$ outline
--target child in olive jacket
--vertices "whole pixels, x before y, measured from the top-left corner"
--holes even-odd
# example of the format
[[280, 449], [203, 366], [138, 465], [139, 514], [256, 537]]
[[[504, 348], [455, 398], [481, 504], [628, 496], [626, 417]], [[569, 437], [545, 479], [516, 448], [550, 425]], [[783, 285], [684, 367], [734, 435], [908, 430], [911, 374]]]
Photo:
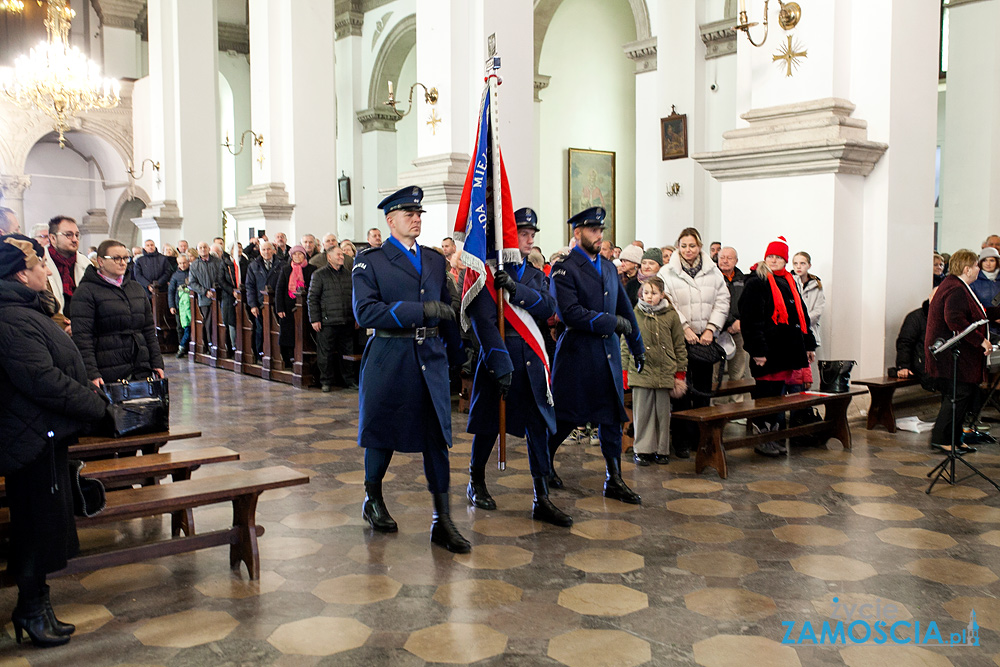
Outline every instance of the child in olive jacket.
[[671, 397], [678, 398], [686, 393], [687, 350], [680, 318], [666, 296], [662, 279], [652, 276], [643, 283], [635, 313], [638, 326], [647, 350], [645, 366], [641, 374], [637, 372], [635, 361], [624, 342], [621, 349], [622, 365], [628, 372], [628, 381], [633, 397], [633, 421], [635, 428], [634, 458], [637, 465], [647, 466], [651, 463], [665, 464], [669, 462]]

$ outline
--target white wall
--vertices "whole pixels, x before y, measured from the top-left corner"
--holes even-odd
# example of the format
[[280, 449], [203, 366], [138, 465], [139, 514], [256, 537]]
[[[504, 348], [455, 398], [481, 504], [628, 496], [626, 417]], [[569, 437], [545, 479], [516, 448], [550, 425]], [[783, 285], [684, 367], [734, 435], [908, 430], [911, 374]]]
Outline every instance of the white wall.
[[[417, 133], [418, 113], [415, 109], [396, 123], [396, 173], [413, 170], [413, 161], [417, 156]], [[416, 50], [414, 47], [403, 62], [398, 82], [394, 82], [394, 91], [396, 91], [396, 98], [400, 103], [399, 108], [401, 112], [406, 110], [410, 86], [416, 81]], [[418, 86], [414, 91], [415, 105], [417, 98], [422, 98], [423, 90]]]
[[[220, 136], [225, 136], [226, 130], [230, 130], [230, 139], [237, 142], [240, 134], [251, 127], [250, 108], [250, 68], [247, 56], [233, 52], [219, 52], [219, 72], [229, 89], [230, 95], [228, 112], [224, 99], [220, 110], [224, 116], [220, 125]], [[236, 205], [236, 197], [245, 193], [252, 180], [252, 169], [257, 168], [257, 153], [248, 135], [245, 150], [238, 156], [232, 157], [225, 148], [221, 148], [223, 159], [223, 207]], [[267, 136], [265, 138], [265, 160], [269, 145]]]
[[91, 202], [91, 184], [86, 180], [71, 180], [91, 178], [90, 164], [80, 155], [69, 149], [61, 150], [57, 144], [36, 144], [29, 154], [26, 163], [25, 172], [32, 175], [32, 185], [24, 192], [24, 218], [22, 228], [29, 231], [34, 224], [46, 222], [55, 215], [66, 215], [80, 222], [88, 209], [94, 207]]
[[541, 228], [537, 243], [547, 255], [566, 244], [567, 235], [568, 151], [570, 147], [616, 152], [616, 212], [618, 245], [628, 244], [635, 236], [635, 65], [623, 55], [622, 46], [636, 39], [634, 18], [626, 0], [565, 0], [556, 12], [548, 29], [539, 62], [539, 73], [551, 76], [549, 87], [542, 91], [539, 115], [539, 199], [537, 207]]

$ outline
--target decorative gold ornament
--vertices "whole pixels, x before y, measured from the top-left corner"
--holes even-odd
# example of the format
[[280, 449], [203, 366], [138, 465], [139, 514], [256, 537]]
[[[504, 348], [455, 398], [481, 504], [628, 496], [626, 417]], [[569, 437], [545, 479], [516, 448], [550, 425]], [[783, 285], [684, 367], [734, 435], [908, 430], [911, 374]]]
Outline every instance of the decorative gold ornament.
[[23, 0], [0, 0], [0, 12], [15, 13], [21, 13], [24, 9], [24, 4]]
[[795, 2], [783, 3], [779, 15], [779, 25], [786, 31], [792, 30], [798, 23], [801, 17], [801, 7]]
[[94, 108], [108, 109], [117, 106], [120, 100], [120, 85], [117, 80], [101, 77], [99, 67], [76, 48], [69, 45], [70, 23], [76, 13], [62, 0], [48, 0], [47, 17], [44, 23], [47, 31], [47, 40], [15, 60], [14, 68], [6, 73], [0, 87], [5, 97], [24, 109], [34, 108], [53, 119], [61, 149], [65, 144], [64, 132], [71, 130], [68, 119]]
[[388, 81], [388, 99], [384, 104], [391, 107], [399, 118], [406, 116], [413, 109], [413, 96], [415, 88], [419, 86], [424, 89], [425, 102], [432, 106], [436, 105], [438, 98], [438, 92], [435, 86], [430, 88], [419, 82], [414, 83], [409, 89], [408, 107], [406, 111], [401, 114], [397, 108], [397, 102], [394, 95], [393, 85], [392, 81]]
[[[755, 42], [750, 34], [750, 29], [759, 24], [755, 22], [749, 22], [746, 7], [746, 0], [740, 0], [738, 21], [732, 30], [744, 32], [749, 42], [756, 47], [762, 46], [766, 41], [768, 33], [768, 0], [765, 0], [762, 23], [765, 33], [759, 42]], [[790, 30], [796, 26], [801, 18], [801, 8], [797, 3], [778, 0], [780, 6], [779, 17], [779, 24], [785, 31]]]
[[229, 133], [226, 133], [225, 142], [221, 145], [226, 148], [233, 156], [237, 156], [241, 154], [244, 148], [245, 139], [248, 134], [252, 136], [252, 142], [258, 149], [258, 156], [256, 159], [261, 170], [265, 159], [263, 152], [263, 146], [264, 140], [262, 134], [258, 134], [249, 129], [242, 133], [239, 146], [237, 150], [233, 150], [234, 144], [230, 142]]
[[772, 62], [783, 61], [786, 69], [785, 77], [791, 77], [793, 74], [793, 68], [798, 68], [801, 64], [800, 60], [807, 58], [807, 52], [798, 41], [793, 46], [793, 36], [787, 35], [787, 45], [782, 45], [779, 49], [779, 53], [772, 56]]
[[431, 114], [426, 122], [427, 125], [431, 126], [432, 134], [436, 135], [436, 129], [438, 124], [442, 122], [441, 118], [437, 116], [436, 108], [432, 108]]

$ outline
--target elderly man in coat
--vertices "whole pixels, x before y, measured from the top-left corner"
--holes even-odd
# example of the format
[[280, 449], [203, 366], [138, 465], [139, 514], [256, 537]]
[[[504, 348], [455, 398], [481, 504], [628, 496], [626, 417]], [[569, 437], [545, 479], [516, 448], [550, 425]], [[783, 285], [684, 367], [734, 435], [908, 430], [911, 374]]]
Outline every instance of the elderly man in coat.
[[382, 494], [382, 482], [394, 451], [422, 453], [425, 473], [434, 503], [431, 542], [452, 552], [467, 553], [472, 548], [451, 521], [448, 494], [450, 472], [447, 452], [452, 440], [449, 365], [458, 366], [464, 358], [446, 277], [447, 265], [442, 255], [415, 242], [421, 231], [422, 189], [411, 185], [387, 197], [378, 205], [385, 213], [391, 236], [380, 248], [372, 248], [359, 255], [352, 271], [354, 316], [360, 327], [376, 329], [365, 349], [361, 363], [359, 401], [359, 445], [365, 449], [365, 499], [362, 516], [378, 532], [395, 532], [398, 527], [388, 512]]
[[[548, 363], [543, 340], [528, 340], [509, 321], [502, 339], [497, 324], [497, 306], [492, 290], [487, 286], [468, 304], [467, 311], [480, 348], [473, 385], [468, 424], [468, 431], [474, 434], [470, 465], [470, 479], [467, 495], [474, 506], [488, 510], [496, 509], [496, 503], [489, 493], [485, 480], [485, 469], [499, 432], [499, 398], [502, 393], [507, 399], [505, 431], [512, 435], [526, 438], [530, 469], [534, 486], [533, 519], [565, 527], [572, 526], [573, 519], [553, 505], [548, 496], [548, 480], [552, 469], [548, 449], [548, 438], [556, 429], [555, 413], [550, 393], [546, 367]], [[514, 306], [523, 310], [517, 314], [519, 321], [534, 320], [538, 331], [548, 332], [547, 321], [555, 311], [554, 299], [548, 291], [544, 274], [525, 260], [533, 247], [538, 215], [528, 207], [515, 212], [522, 262], [506, 271], [497, 271], [492, 282], [498, 293], [509, 293], [508, 309]]]
[[[619, 336], [624, 334], [640, 374], [645, 363], [645, 350], [630, 302], [613, 264], [599, 255], [606, 212], [599, 206], [583, 211], [569, 219], [576, 245], [566, 258], [554, 266], [550, 275], [550, 289], [556, 301], [557, 314], [567, 327], [558, 340], [552, 375], [552, 383], [556, 409], [557, 430], [548, 443], [553, 460], [558, 447], [576, 426], [586, 423], [598, 423], [600, 443], [607, 466], [604, 496], [632, 504], [640, 504], [640, 496], [631, 490], [621, 478], [621, 450], [622, 424], [626, 419]], [[549, 484], [559, 489], [562, 485], [562, 480], [553, 472]]]

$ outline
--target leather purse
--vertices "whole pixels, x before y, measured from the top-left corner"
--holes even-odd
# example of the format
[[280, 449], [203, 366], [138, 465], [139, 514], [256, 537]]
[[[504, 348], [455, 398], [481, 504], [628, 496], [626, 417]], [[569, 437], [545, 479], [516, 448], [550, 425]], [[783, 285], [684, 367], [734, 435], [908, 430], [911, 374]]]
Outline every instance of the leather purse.
[[105, 394], [111, 402], [111, 415], [113, 419], [113, 437], [119, 437], [163, 431], [169, 430], [169, 388], [167, 379], [150, 378], [143, 380], [121, 381], [113, 383], [105, 383], [104, 388]]
[[81, 476], [81, 472], [85, 465], [83, 461], [72, 459], [68, 461], [70, 483], [73, 499], [74, 514], [79, 517], [91, 518], [97, 515], [106, 508], [106, 492], [103, 483], [98, 480]]

